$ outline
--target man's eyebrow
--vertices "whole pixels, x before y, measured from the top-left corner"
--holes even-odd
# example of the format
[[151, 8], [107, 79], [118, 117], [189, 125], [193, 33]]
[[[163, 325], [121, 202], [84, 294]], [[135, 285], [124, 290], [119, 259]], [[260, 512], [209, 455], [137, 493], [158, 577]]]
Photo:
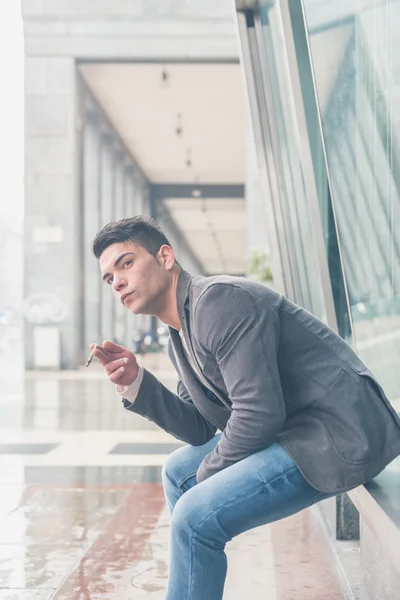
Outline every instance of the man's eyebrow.
[[[124, 253], [118, 257], [113, 266], [114, 268], [118, 266], [122, 259], [126, 256], [130, 254], [136, 254], [133, 252], [126, 252]], [[105, 273], [103, 276], [102, 280], [104, 281], [106, 278], [110, 276], [110, 273]]]

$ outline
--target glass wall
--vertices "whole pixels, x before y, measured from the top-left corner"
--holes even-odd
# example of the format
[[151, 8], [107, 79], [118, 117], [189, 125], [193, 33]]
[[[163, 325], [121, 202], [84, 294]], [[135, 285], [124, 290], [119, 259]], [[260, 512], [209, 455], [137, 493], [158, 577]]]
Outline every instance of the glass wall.
[[274, 224], [283, 273], [284, 293], [322, 318], [353, 346], [384, 388], [396, 408], [400, 409], [400, 231], [400, 0], [363, 1], [355, 0], [260, 0], [249, 9], [249, 3], [236, 0], [243, 61], [261, 174], [265, 168], [270, 184], [265, 200], [273, 205]]
[[284, 38], [277, 7], [270, 9], [262, 4], [256, 18], [250, 10], [240, 16], [240, 22], [248, 55], [245, 59], [251, 81], [249, 85], [254, 87], [250, 92], [256, 149], [261, 167], [261, 180], [268, 180], [269, 186], [263, 190], [265, 201], [273, 205], [269, 213], [274, 220], [277, 243], [281, 259], [280, 267], [282, 271], [283, 291], [289, 298], [311, 311], [327, 322], [327, 307], [324, 299], [318, 255], [306, 199], [307, 195], [301, 155], [300, 133], [298, 129], [291, 91], [288, 65], [285, 56]]
[[307, 29], [326, 154], [326, 160], [353, 325], [353, 332], [358, 353], [380, 381], [391, 400], [400, 408], [400, 257], [400, 200], [399, 196], [400, 174], [400, 1], [367, 2], [330, 0], [322, 3], [312, 0], [304, 0], [303, 6]]
[[268, 71], [265, 83], [270, 97], [269, 110], [272, 122], [271, 127], [275, 136], [275, 154], [280, 192], [280, 205], [287, 252], [290, 256], [289, 267], [294, 291], [293, 295], [296, 302], [312, 311], [321, 318], [325, 318], [325, 311], [320, 284], [320, 276], [309, 212], [307, 204], [296, 115], [293, 107], [288, 67], [285, 52], [283, 32], [277, 6], [271, 8], [269, 2], [260, 4], [260, 45], [261, 63]]

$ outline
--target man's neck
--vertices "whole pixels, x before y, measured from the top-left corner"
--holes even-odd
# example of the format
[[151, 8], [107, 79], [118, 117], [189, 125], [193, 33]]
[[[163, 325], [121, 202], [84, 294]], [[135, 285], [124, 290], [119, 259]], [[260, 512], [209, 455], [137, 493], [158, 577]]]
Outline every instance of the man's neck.
[[172, 283], [170, 287], [166, 304], [163, 309], [156, 316], [165, 324], [179, 331], [181, 328], [181, 324], [178, 311], [177, 300], [177, 289], [178, 281], [181, 270], [180, 268], [177, 268], [173, 275]]

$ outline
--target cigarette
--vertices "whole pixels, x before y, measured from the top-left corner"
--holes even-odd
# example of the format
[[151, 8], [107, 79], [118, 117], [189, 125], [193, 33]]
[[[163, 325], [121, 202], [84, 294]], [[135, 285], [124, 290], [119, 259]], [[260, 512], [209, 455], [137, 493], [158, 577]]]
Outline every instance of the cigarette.
[[89, 356], [85, 366], [88, 367], [91, 363], [94, 356], [94, 350], [96, 349], [96, 345], [92, 350]]

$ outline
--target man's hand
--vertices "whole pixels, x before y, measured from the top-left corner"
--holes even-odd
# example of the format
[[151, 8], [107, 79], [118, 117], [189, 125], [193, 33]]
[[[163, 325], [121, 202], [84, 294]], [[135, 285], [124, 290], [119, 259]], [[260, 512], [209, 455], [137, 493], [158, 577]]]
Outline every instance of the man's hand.
[[138, 374], [138, 365], [135, 355], [128, 349], [118, 345], [110, 341], [105, 341], [102, 345], [94, 344], [90, 344], [90, 350], [94, 349], [93, 353], [102, 365], [106, 371], [109, 381], [120, 386], [130, 386], [136, 378]]

